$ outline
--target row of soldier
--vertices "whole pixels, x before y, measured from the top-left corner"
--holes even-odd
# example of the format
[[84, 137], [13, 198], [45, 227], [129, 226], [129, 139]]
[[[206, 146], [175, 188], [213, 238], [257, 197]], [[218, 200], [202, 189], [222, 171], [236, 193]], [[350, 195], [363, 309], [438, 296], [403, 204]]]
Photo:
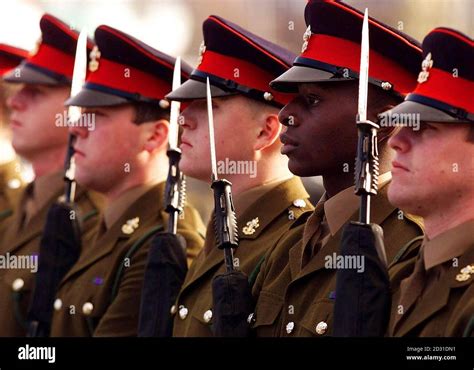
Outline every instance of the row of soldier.
[[[304, 12], [307, 29], [299, 56], [220, 17], [211, 15], [203, 23], [203, 41], [195, 69], [118, 30], [105, 25], [96, 28], [93, 42], [47, 13], [40, 21], [42, 36], [37, 49], [30, 53], [2, 44], [0, 58], [4, 82], [14, 87], [7, 101], [13, 146], [17, 154], [30, 162], [36, 178], [26, 186], [3, 186], [0, 190], [0, 253], [4, 261], [23, 256], [39, 257], [39, 271], [24, 267], [0, 269], [0, 336], [181, 336], [206, 337], [215, 335], [280, 336], [354, 335], [341, 324], [343, 316], [359, 303], [359, 310], [382, 315], [376, 332], [387, 336], [472, 336], [474, 325], [474, 69], [474, 41], [454, 29], [436, 28], [425, 37], [423, 44], [371, 17], [368, 22], [369, 42], [367, 120], [378, 123], [378, 160], [374, 175], [378, 192], [371, 195], [371, 221], [383, 229], [383, 246], [367, 243], [375, 251], [379, 276], [362, 263], [354, 274], [374, 279], [374, 291], [359, 293], [335, 266], [345, 242], [352, 237], [364, 254], [364, 226], [347, 222], [359, 220], [360, 198], [354, 194], [354, 159], [360, 148], [355, 120], [358, 110], [363, 14], [341, 2], [309, 1]], [[212, 221], [206, 227], [192, 204], [178, 204], [184, 181], [180, 174], [212, 183], [217, 199]], [[254, 174], [217, 173], [211, 164], [214, 140], [217, 160], [257, 164]], [[313, 207], [300, 177], [322, 176], [325, 193]], [[62, 125], [57, 119], [66, 107], [81, 107], [82, 116], [95, 119]], [[87, 57], [87, 75], [80, 91], [72, 94], [81, 63], [78, 57], [81, 37]], [[386, 285], [380, 306], [362, 298], [375, 293], [379, 277]], [[397, 125], [399, 117], [415, 117], [414, 125]], [[180, 124], [179, 148], [171, 139], [177, 136], [177, 120]], [[238, 227], [238, 241], [233, 229]]]

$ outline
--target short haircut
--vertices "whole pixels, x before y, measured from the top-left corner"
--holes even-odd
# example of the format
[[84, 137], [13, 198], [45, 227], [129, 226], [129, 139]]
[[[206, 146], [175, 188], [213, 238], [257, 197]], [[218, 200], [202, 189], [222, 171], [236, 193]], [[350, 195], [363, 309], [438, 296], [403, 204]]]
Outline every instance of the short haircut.
[[467, 141], [474, 144], [474, 123], [468, 124], [469, 126], [469, 130], [467, 138]]
[[156, 121], [162, 119], [169, 121], [170, 117], [170, 113], [169, 109], [163, 109], [157, 104], [148, 103], [144, 102], [133, 102], [132, 105], [135, 111], [135, 116], [133, 122], [136, 124], [141, 124], [147, 122], [151, 122]]

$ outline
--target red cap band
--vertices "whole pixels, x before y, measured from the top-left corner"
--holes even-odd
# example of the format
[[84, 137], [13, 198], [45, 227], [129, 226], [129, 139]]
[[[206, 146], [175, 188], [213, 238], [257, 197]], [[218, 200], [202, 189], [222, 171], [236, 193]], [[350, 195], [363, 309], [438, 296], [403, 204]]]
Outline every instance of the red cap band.
[[94, 83], [127, 92], [133, 94], [138, 94], [148, 98], [160, 100], [171, 90], [171, 84], [152, 75], [144, 72], [136, 68], [121, 64], [100, 57], [98, 70], [89, 74], [86, 82]]
[[458, 77], [454, 77], [454, 75], [443, 70], [433, 68], [429, 70], [429, 75], [426, 82], [422, 83], [419, 83], [413, 93], [443, 102], [458, 108], [461, 108], [471, 113], [474, 113], [474, 100], [473, 96], [474, 90], [474, 82]]
[[221, 78], [231, 80], [241, 85], [264, 92], [271, 92], [276, 102], [283, 104], [288, 103], [291, 99], [291, 95], [278, 92], [270, 88], [269, 83], [275, 78], [272, 74], [260, 68], [253, 64], [243, 60], [221, 54], [208, 50], [206, 50], [203, 55], [202, 62], [197, 68], [199, 71], [217, 76]]
[[47, 44], [41, 43], [37, 53], [26, 60], [30, 63], [51, 71], [65, 76], [72, 79], [74, 64], [74, 56], [70, 55], [59, 50]]
[[[360, 44], [344, 39], [322, 34], [312, 34], [309, 40], [307, 48], [300, 56], [340, 67], [345, 67], [357, 72], [360, 70], [360, 56], [361, 48]], [[416, 76], [406, 70], [394, 61], [370, 49], [369, 58], [369, 76], [375, 79], [389, 82], [393, 85], [393, 89], [398, 92], [405, 95], [412, 91], [416, 85]]]

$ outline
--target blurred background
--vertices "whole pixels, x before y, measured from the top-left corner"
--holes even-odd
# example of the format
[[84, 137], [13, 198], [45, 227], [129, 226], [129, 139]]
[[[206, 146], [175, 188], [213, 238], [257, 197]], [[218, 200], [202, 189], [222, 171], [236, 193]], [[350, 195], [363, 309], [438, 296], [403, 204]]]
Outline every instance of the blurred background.
[[[0, 42], [5, 42], [28, 49], [32, 48], [39, 35], [39, 19], [44, 12], [49, 12], [58, 17], [77, 29], [87, 28], [91, 37], [97, 25], [106, 24], [118, 28], [134, 36], [156, 48], [172, 55], [180, 55], [191, 64], [195, 63], [198, 48], [201, 41], [201, 24], [209, 14], [220, 15], [263, 37], [295, 51], [299, 51], [305, 29], [303, 14], [306, 0], [146, 0], [9, 0], [3, 3], [0, 15]], [[420, 40], [433, 28], [439, 26], [453, 27], [472, 37], [474, 30], [474, 0], [346, 0], [347, 3], [361, 10], [368, 6], [370, 15]]]
[[[92, 38], [95, 27], [102, 24], [110, 25], [136, 37], [153, 47], [174, 56], [180, 55], [191, 65], [196, 65], [199, 46], [202, 40], [201, 23], [211, 14], [220, 15], [267, 39], [298, 53], [301, 48], [303, 34], [306, 28], [303, 15], [306, 0], [162, 0], [9, 0], [2, 3], [2, 11], [0, 15], [0, 42], [28, 49], [33, 48], [40, 34], [39, 20], [44, 12], [48, 12], [63, 20], [79, 31], [85, 26]], [[474, 38], [474, 0], [346, 0], [347, 3], [360, 10], [368, 7], [370, 15], [404, 32], [421, 41], [430, 30], [438, 26], [453, 27]], [[191, 180], [189, 197], [196, 203], [206, 218], [212, 203], [208, 185]], [[317, 177], [305, 180], [306, 185], [316, 202], [322, 190], [320, 181]], [[7, 135], [0, 136], [0, 163], [12, 155]], [[8, 92], [1, 88], [0, 102], [0, 126], [5, 133], [5, 112], [4, 97]]]

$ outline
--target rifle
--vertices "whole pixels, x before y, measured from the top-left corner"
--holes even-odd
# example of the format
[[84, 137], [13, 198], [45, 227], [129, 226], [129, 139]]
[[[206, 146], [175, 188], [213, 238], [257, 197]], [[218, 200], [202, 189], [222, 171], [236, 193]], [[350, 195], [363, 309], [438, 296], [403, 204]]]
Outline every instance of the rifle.
[[358, 142], [355, 171], [355, 194], [360, 196], [360, 210], [358, 222], [351, 222], [345, 226], [341, 240], [339, 254], [343, 256], [350, 256], [357, 255], [362, 256], [365, 262], [365, 271], [360, 273], [352, 269], [342, 269], [337, 271], [336, 284], [336, 301], [334, 307], [334, 326], [333, 335], [347, 337], [383, 336], [387, 328], [391, 306], [390, 284], [386, 267], [387, 263], [383, 242], [383, 229], [378, 225], [370, 223], [370, 203], [371, 197], [377, 195], [379, 169], [377, 139], [377, 131], [380, 127], [367, 119], [367, 110], [369, 51], [368, 11], [366, 8], [363, 23], [362, 32], [358, 111], [357, 119]]
[[[186, 248], [186, 242], [177, 232], [178, 217], [183, 211], [185, 200], [185, 178], [179, 168], [179, 162], [181, 158], [181, 152], [178, 146], [178, 122], [180, 103], [172, 100], [170, 111], [169, 135], [168, 133], [169, 147], [167, 153], [169, 160], [169, 168], [165, 190], [165, 210], [169, 215], [167, 232], [158, 232], [152, 240], [144, 275], [144, 283], [141, 298], [138, 331], [138, 337], [172, 337], [173, 318], [169, 309], [176, 299], [183, 283], [187, 271]], [[179, 56], [175, 63], [172, 88], [177, 89], [181, 83], [181, 62]]]
[[215, 144], [213, 115], [212, 102], [212, 98], [210, 88], [209, 78], [207, 78], [206, 86], [207, 92], [207, 103], [211, 162], [211, 167], [212, 171], [211, 178], [212, 183], [211, 187], [214, 193], [214, 228], [218, 248], [224, 250], [224, 256], [226, 271], [230, 272], [234, 271], [233, 256], [233, 250], [238, 247], [238, 235], [237, 222], [232, 197], [231, 183], [225, 179], [219, 179], [217, 173], [216, 153]]

